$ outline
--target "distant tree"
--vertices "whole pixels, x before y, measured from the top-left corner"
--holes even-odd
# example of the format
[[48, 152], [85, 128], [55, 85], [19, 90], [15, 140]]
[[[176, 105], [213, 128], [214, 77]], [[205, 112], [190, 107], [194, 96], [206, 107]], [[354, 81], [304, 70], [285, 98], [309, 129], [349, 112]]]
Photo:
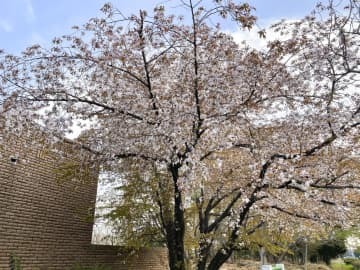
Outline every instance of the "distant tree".
[[318, 243], [317, 251], [322, 261], [329, 265], [330, 264], [330, 260], [336, 258], [341, 255], [343, 255], [346, 251], [345, 240], [348, 234], [345, 232], [341, 230], [337, 230], [335, 231], [334, 231], [329, 235], [327, 239], [324, 239]]
[[345, 245], [343, 241], [336, 240], [334, 239], [329, 239], [331, 240], [324, 241], [318, 248], [318, 252], [322, 261], [323, 261], [328, 265], [330, 264], [330, 260], [336, 258], [340, 255], [345, 253], [346, 249]]
[[[282, 22], [274, 26], [274, 30], [284, 34], [282, 40], [273, 41], [262, 51], [235, 43], [232, 37], [213, 24], [216, 15], [236, 21], [243, 30], [250, 29], [257, 21], [249, 4], [238, 4], [230, 0], [214, 0], [211, 5], [203, 6], [202, 1], [180, 1], [186, 17], [166, 16], [164, 6], [157, 6], [151, 14], [141, 10], [138, 15], [126, 16], [109, 4], [103, 6], [105, 17], [92, 19], [82, 27], [75, 27], [75, 34], [53, 39], [53, 47], [46, 49], [36, 45], [28, 48], [19, 56], [0, 54], [0, 114], [5, 120], [1, 128], [19, 134], [26, 130], [27, 122], [36, 121], [58, 141], [77, 126], [89, 128], [86, 136], [74, 144], [81, 159], [84, 151], [92, 153], [92, 159], [85, 159], [90, 165], [116, 167], [120, 160], [130, 159], [166, 172], [171, 196], [170, 209], [158, 207], [158, 216], [165, 216], [161, 225], [165, 235], [171, 270], [185, 270], [186, 200], [194, 194], [197, 212], [198, 247], [196, 251], [197, 269], [217, 270], [238, 247], [240, 237], [253, 212], [268, 220], [276, 219], [279, 212], [300, 219], [329, 224], [340, 224], [349, 218], [351, 209], [359, 204], [359, 129], [360, 125], [359, 68], [359, 1], [350, 0], [344, 9], [331, 1], [328, 5], [319, 4], [316, 12], [302, 20], [288, 23]], [[210, 177], [216, 185], [208, 186]]]
[[[339, 228], [334, 228], [336, 229], [332, 229], [325, 234], [320, 237], [308, 239], [308, 258], [311, 262], [316, 263], [320, 261], [327, 263], [325, 264], [330, 264], [331, 259], [337, 258], [342, 255], [346, 252], [346, 248], [345, 241], [347, 237], [348, 233], [345, 229], [345, 231]], [[304, 242], [298, 244], [300, 250], [304, 251]]]
[[[135, 164], [129, 165], [126, 171], [112, 171], [104, 174], [103, 184], [112, 185], [112, 192], [103, 195], [104, 201], [100, 203], [102, 207], [99, 211], [99, 218], [106, 221], [111, 229], [110, 234], [105, 235], [105, 239], [110, 238], [114, 240], [116, 244], [132, 249], [138, 249], [142, 247], [153, 246], [163, 246], [165, 243], [165, 234], [161, 225], [162, 219], [159, 215], [160, 212], [165, 213], [165, 210], [160, 211], [158, 201], [161, 201], [161, 207], [170, 207], [170, 193], [161, 173], [154, 170], [143, 171]], [[118, 168], [124, 168], [124, 164]]]
[[360, 258], [360, 246], [354, 251], [354, 255], [358, 258]]

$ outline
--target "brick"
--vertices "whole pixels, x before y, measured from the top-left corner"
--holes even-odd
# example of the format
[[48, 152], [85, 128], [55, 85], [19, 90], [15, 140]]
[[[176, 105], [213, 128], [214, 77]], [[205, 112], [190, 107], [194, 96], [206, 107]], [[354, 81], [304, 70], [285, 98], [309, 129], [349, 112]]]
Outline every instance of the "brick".
[[[5, 148], [0, 146], [0, 270], [9, 269], [10, 254], [14, 254], [21, 260], [21, 264], [24, 270], [61, 270], [68, 269], [79, 262], [85, 266], [91, 266], [97, 264], [105, 264], [115, 270], [167, 270], [167, 254], [164, 248], [143, 249], [131, 257], [119, 254], [120, 247], [91, 245], [92, 223], [84, 220], [93, 220], [93, 212], [89, 213], [89, 209], [94, 209], [94, 204], [96, 200], [97, 180], [96, 173], [91, 180], [83, 184], [74, 182], [57, 183], [54, 170], [59, 166], [55, 152], [47, 151], [45, 147], [35, 143], [30, 146], [31, 138], [11, 137], [1, 133], [0, 129], [0, 136], [4, 136], [8, 142]], [[18, 161], [15, 165], [10, 161], [10, 157], [18, 154]]]

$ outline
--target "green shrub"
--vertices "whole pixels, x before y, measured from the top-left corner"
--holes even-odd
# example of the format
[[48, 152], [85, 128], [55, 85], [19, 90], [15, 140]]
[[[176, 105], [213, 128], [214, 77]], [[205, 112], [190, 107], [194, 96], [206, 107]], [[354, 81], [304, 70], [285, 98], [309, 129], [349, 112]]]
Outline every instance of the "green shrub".
[[360, 258], [360, 246], [358, 247], [357, 248], [354, 252], [354, 255], [359, 258]]
[[347, 265], [351, 265], [352, 266], [354, 270], [360, 270], [360, 259], [352, 258], [345, 258], [344, 261]]
[[331, 259], [335, 258], [341, 254], [345, 253], [346, 249], [345, 245], [344, 240], [340, 238], [339, 239], [335, 238], [333, 239], [329, 238], [331, 239], [327, 239], [320, 244], [317, 250], [320, 256], [324, 262], [328, 265], [330, 264]]
[[17, 256], [13, 254], [10, 255], [9, 267], [10, 265], [10, 270], [22, 270], [20, 258]]

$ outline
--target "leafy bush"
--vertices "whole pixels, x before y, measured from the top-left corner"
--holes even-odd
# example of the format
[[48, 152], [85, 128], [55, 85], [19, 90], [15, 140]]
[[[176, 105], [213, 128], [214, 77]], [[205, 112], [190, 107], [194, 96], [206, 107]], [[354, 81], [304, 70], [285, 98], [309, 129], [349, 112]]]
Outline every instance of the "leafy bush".
[[360, 259], [352, 258], [345, 258], [344, 261], [347, 265], [351, 265], [352, 266], [354, 270], [360, 270]]
[[327, 240], [322, 242], [320, 246], [318, 248], [318, 252], [320, 256], [325, 263], [329, 265], [331, 259], [335, 258], [346, 251], [345, 242], [341, 239], [329, 239]]
[[17, 256], [12, 254], [11, 256], [10, 254], [10, 260], [9, 262], [10, 270], [22, 270], [20, 258]]
[[360, 246], [358, 247], [357, 248], [354, 252], [354, 254], [355, 256], [360, 258]]

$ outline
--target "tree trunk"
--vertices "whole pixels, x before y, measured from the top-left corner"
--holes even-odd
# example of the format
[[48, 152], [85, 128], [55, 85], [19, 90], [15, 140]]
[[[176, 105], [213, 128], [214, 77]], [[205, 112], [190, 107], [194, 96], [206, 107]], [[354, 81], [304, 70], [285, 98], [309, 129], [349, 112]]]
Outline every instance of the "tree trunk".
[[197, 270], [205, 270], [206, 268], [206, 264], [209, 256], [211, 245], [211, 244], [204, 242], [206, 243], [203, 242], [199, 243], [199, 256], [197, 264]]
[[200, 270], [205, 270], [206, 268], [205, 269], [206, 265], [206, 261], [201, 259], [200, 258], [197, 264], [197, 268], [195, 269]]
[[182, 199], [181, 192], [178, 187], [178, 175], [179, 165], [171, 165], [169, 168], [173, 179], [174, 189], [174, 203], [173, 220], [166, 227], [167, 239], [168, 257], [170, 270], [185, 270], [185, 259], [184, 238], [185, 228], [184, 213], [184, 209], [182, 203]]
[[231, 255], [233, 250], [231, 249], [225, 249], [222, 251], [218, 251], [208, 266], [207, 270], [219, 270], [222, 265], [228, 260]]

